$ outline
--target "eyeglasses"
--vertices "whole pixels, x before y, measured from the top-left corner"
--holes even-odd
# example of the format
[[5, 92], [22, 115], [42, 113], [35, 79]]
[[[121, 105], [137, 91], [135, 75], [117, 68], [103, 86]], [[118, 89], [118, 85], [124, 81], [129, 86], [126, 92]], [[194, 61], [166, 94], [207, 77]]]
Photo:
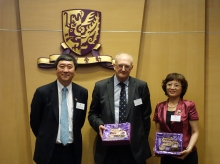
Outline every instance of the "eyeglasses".
[[172, 86], [175, 88], [180, 88], [182, 86], [179, 84], [168, 83], [165, 85], [169, 88], [172, 88]]
[[123, 67], [127, 70], [128, 70], [133, 66], [128, 65], [119, 64], [115, 65], [120, 69], [123, 69]]

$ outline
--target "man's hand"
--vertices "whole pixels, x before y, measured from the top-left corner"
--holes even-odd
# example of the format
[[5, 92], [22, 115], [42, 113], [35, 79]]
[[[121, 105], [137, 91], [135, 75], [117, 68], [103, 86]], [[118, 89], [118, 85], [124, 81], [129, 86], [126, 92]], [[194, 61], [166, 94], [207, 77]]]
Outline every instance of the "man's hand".
[[163, 155], [157, 154], [155, 154], [155, 150], [156, 148], [154, 146], [153, 151], [153, 156], [156, 157], [163, 157]]
[[103, 136], [103, 130], [105, 130], [105, 127], [102, 125], [100, 125], [99, 128], [99, 132], [101, 139]]

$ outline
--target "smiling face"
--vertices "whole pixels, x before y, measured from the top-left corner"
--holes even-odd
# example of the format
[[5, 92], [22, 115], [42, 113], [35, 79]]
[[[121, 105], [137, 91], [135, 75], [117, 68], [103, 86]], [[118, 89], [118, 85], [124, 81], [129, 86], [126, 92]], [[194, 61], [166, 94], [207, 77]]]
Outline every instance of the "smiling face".
[[71, 83], [73, 78], [75, 74], [75, 67], [73, 61], [68, 61], [63, 60], [59, 61], [57, 66], [56, 73], [57, 76], [59, 81], [63, 86], [67, 86]]
[[132, 60], [130, 56], [126, 54], [119, 54], [121, 55], [117, 56], [115, 63], [113, 66], [116, 73], [115, 72], [116, 76], [120, 82], [124, 82], [128, 78], [133, 67], [132, 62]]
[[168, 96], [169, 97], [176, 98], [180, 97], [180, 95], [182, 92], [182, 86], [180, 82], [175, 80], [171, 81], [170, 81], [166, 83], [166, 92]]

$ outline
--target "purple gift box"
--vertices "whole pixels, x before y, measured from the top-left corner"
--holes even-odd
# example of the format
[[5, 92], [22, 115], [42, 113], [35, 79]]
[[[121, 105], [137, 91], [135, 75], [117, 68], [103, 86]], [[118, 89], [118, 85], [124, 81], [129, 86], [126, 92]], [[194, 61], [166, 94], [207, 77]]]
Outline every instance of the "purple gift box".
[[107, 128], [103, 131], [103, 135], [102, 140], [104, 145], [125, 145], [130, 144], [130, 139], [131, 127], [130, 123], [122, 123], [120, 124], [105, 124], [104, 127]]
[[155, 154], [164, 155], [180, 155], [180, 153], [182, 150], [183, 134], [181, 133], [168, 133], [156, 132], [155, 147]]

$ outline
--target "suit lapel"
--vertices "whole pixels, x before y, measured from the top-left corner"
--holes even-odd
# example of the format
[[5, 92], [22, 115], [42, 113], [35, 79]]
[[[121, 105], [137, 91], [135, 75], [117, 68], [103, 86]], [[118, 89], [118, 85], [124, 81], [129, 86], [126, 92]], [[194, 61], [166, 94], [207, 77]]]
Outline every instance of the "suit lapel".
[[131, 76], [129, 79], [128, 94], [128, 106], [126, 116], [127, 119], [129, 113], [131, 109], [134, 98], [135, 92], [135, 81]]
[[53, 82], [55, 83], [52, 83], [50, 90], [51, 88], [50, 98], [51, 96], [51, 104], [53, 105], [53, 109], [57, 122], [59, 122], [59, 103], [58, 94], [57, 81]]
[[76, 87], [76, 86], [73, 82], [72, 85], [72, 89], [73, 101], [74, 105], [72, 106], [74, 106], [73, 111], [73, 125], [75, 120], [76, 120], [77, 112], [79, 110], [76, 110], [76, 106], [80, 96], [79, 94], [78, 87]]
[[113, 118], [115, 118], [115, 114], [114, 101], [114, 75], [112, 78], [111, 77], [107, 83], [107, 91], [108, 93], [104, 96], [108, 96], [110, 107], [111, 113], [112, 111]]

